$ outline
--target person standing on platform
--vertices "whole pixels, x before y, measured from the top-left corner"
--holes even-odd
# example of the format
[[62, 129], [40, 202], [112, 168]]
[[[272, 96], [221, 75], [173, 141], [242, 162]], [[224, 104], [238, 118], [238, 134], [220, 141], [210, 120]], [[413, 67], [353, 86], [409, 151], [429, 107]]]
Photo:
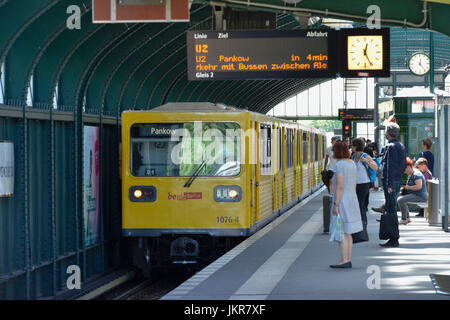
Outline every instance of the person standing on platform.
[[[385, 136], [388, 141], [386, 145], [382, 161], [382, 181], [385, 198], [385, 209], [389, 219], [385, 219], [391, 224], [388, 229], [390, 230], [389, 240], [379, 246], [392, 247], [399, 247], [399, 228], [397, 214], [397, 195], [399, 194], [402, 183], [402, 176], [406, 167], [406, 151], [404, 145], [397, 140], [400, 130], [399, 125], [393, 122], [388, 122], [385, 127], [386, 127]], [[380, 228], [385, 227], [380, 224]]]
[[[371, 142], [372, 143], [370, 139], [367, 139], [366, 143], [365, 141], [364, 153], [366, 153], [372, 158], [374, 158], [374, 154], [372, 148], [370, 146]], [[363, 139], [365, 138], [361, 138], [359, 139]]]
[[433, 144], [431, 139], [427, 137], [428, 138], [423, 139], [422, 144], [422, 146], [423, 152], [419, 153], [418, 158], [423, 158], [427, 159], [427, 164], [431, 174], [433, 174], [434, 164], [434, 156], [432, 152], [431, 153], [432, 144]]
[[378, 170], [378, 166], [376, 162], [371, 158], [372, 157], [363, 151], [365, 142], [360, 138], [352, 140], [352, 150], [354, 153], [352, 159], [355, 163], [357, 169], [356, 182], [356, 192], [358, 200], [363, 226], [367, 228], [367, 211], [369, 196], [369, 191], [371, 183], [370, 178], [368, 171], [368, 167], [374, 170]]
[[363, 228], [356, 191], [356, 176], [357, 172], [355, 163], [350, 158], [349, 149], [347, 144], [339, 141], [334, 144], [333, 148], [334, 158], [337, 160], [332, 169], [334, 173], [332, 180], [333, 199], [334, 199], [332, 212], [334, 216], [340, 216], [343, 223], [344, 238], [340, 242], [341, 260], [334, 265], [330, 265], [331, 268], [352, 268], [351, 257], [353, 243], [352, 234], [362, 231]]

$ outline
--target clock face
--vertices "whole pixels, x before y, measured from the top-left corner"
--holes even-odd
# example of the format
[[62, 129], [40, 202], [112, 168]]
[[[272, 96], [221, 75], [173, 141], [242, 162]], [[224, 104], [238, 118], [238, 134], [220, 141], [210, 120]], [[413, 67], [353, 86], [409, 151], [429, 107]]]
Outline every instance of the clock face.
[[423, 75], [427, 73], [429, 71], [430, 67], [430, 61], [429, 57], [425, 54], [421, 53], [417, 53], [412, 56], [409, 61], [409, 67], [412, 73], [416, 74], [417, 75]]
[[356, 36], [348, 36], [347, 57], [348, 55], [348, 70], [383, 70], [383, 35], [358, 35]]

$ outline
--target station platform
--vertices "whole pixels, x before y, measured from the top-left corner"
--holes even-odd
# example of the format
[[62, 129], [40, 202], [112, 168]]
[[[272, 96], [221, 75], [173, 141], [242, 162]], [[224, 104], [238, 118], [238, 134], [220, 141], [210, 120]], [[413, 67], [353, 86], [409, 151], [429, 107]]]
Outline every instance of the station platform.
[[[415, 217], [416, 213], [411, 213], [412, 222], [406, 226], [400, 225], [400, 246], [396, 248], [388, 248], [379, 246], [380, 241], [378, 237], [379, 223], [375, 220], [381, 215], [369, 209], [368, 216], [369, 242], [354, 244], [352, 255], [352, 269], [333, 269], [328, 266], [340, 260], [340, 253], [338, 243], [329, 241], [329, 234], [323, 232], [322, 196], [326, 191], [322, 188], [264, 228], [244, 241], [163, 297], [162, 300], [334, 300], [450, 300], [450, 295], [437, 294], [431, 281], [429, 274], [443, 274], [450, 275], [450, 236], [439, 227], [429, 226], [424, 217]], [[372, 191], [369, 206], [380, 207], [384, 202], [383, 191]]]

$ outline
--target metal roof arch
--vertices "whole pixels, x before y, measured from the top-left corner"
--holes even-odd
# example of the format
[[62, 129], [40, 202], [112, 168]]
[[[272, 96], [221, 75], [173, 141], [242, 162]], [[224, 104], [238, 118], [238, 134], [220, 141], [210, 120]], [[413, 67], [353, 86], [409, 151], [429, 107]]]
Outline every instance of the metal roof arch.
[[[154, 73], [156, 79], [160, 79], [160, 77], [168, 72], [163, 69], [166, 68], [172, 68], [170, 63], [166, 63], [167, 60], [172, 59], [174, 55], [179, 54], [183, 55], [177, 60], [186, 56], [185, 52], [186, 46], [185, 35], [187, 30], [196, 28], [198, 26], [206, 22], [211, 20], [211, 17], [207, 17], [193, 25], [189, 26], [189, 28], [168, 42], [177, 41], [181, 40], [178, 48], [171, 50], [167, 53], [162, 50], [159, 54], [163, 55], [164, 59], [158, 59], [154, 64], [149, 61], [145, 63], [150, 65], [147, 72], [143, 73], [144, 77], [141, 82], [136, 93], [134, 103], [133, 105], [136, 106], [136, 104], [139, 98], [143, 88], [149, 91], [150, 88], [153, 87], [152, 93], [156, 87], [152, 83], [152, 77]], [[140, 102], [146, 107], [148, 107], [148, 97], [144, 102]], [[166, 44], [162, 49], [166, 49]]]
[[[168, 92], [172, 87], [177, 80], [184, 75], [185, 69], [186, 58], [185, 57], [175, 65], [168, 72], [162, 76], [160, 80], [162, 90], [159, 90], [160, 94], [157, 96], [153, 94], [153, 90], [158, 86], [154, 86], [154, 89], [148, 94], [146, 106], [147, 109], [151, 109], [153, 106], [157, 106], [165, 104], [165, 100]], [[174, 78], [171, 74], [177, 74], [178, 76]]]
[[109, 51], [103, 55], [97, 63], [93, 67], [85, 81], [84, 91], [82, 95], [88, 97], [87, 102], [90, 109], [94, 108], [94, 106], [102, 106], [103, 110], [104, 103], [101, 99], [103, 91], [98, 89], [103, 87], [110, 72], [117, 64], [118, 57], [123, 57], [125, 48], [129, 43], [134, 41], [139, 42], [142, 40], [142, 34], [139, 38], [137, 34], [150, 26], [147, 24], [139, 24], [134, 27], [129, 29], [126, 35], [114, 43]]
[[[66, 13], [63, 7], [67, 4], [63, 1], [53, 6], [41, 15], [41, 19], [35, 21], [16, 38], [16, 40], [9, 50], [6, 61], [10, 64], [16, 65], [16, 67], [10, 67], [16, 72], [9, 74], [9, 80], [15, 91], [9, 91], [8, 96], [12, 99], [25, 101], [26, 97], [27, 89], [30, 83], [30, 79], [34, 75], [36, 67], [45, 51], [50, 45], [66, 28], [65, 22], [55, 26], [50, 18], [63, 9], [62, 12]], [[41, 87], [46, 85], [35, 76], [33, 86], [35, 91], [41, 93]], [[39, 104], [42, 102], [39, 96], [33, 102]], [[51, 90], [54, 92], [55, 84]], [[70, 0], [66, 0], [68, 3]]]

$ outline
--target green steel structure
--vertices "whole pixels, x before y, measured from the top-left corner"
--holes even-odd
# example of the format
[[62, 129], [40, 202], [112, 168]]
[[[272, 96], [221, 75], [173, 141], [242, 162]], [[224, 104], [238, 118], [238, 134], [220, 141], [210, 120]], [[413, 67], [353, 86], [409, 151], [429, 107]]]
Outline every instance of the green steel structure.
[[[0, 299], [35, 299], [53, 297], [67, 290], [68, 266], [75, 265], [81, 268], [82, 284], [120, 266], [124, 254], [120, 237], [120, 180], [119, 173], [120, 113], [126, 109], [150, 109], [167, 102], [194, 101], [220, 102], [265, 113], [281, 101], [327, 79], [301, 79], [246, 81], [191, 82], [187, 80], [185, 31], [211, 29], [213, 18], [211, 5], [273, 11], [277, 13], [277, 29], [295, 29], [301, 27], [294, 15], [299, 13], [364, 21], [368, 5], [377, 4], [381, 9], [382, 24], [426, 28], [449, 35], [450, 6], [440, 3], [411, 0], [386, 1], [364, 0], [340, 1], [322, 0], [305, 0], [297, 4], [286, 4], [281, 1], [194, 1], [190, 8], [190, 23], [92, 24], [92, 0], [0, 0], [0, 99], [0, 141], [6, 140], [14, 142], [14, 193], [12, 197], [0, 198]], [[86, 244], [84, 231], [83, 166], [83, 134], [85, 125], [99, 127], [99, 180], [100, 237], [95, 244]], [[80, 29], [69, 29], [66, 24], [71, 15], [67, 10], [72, 4], [81, 8]]]

